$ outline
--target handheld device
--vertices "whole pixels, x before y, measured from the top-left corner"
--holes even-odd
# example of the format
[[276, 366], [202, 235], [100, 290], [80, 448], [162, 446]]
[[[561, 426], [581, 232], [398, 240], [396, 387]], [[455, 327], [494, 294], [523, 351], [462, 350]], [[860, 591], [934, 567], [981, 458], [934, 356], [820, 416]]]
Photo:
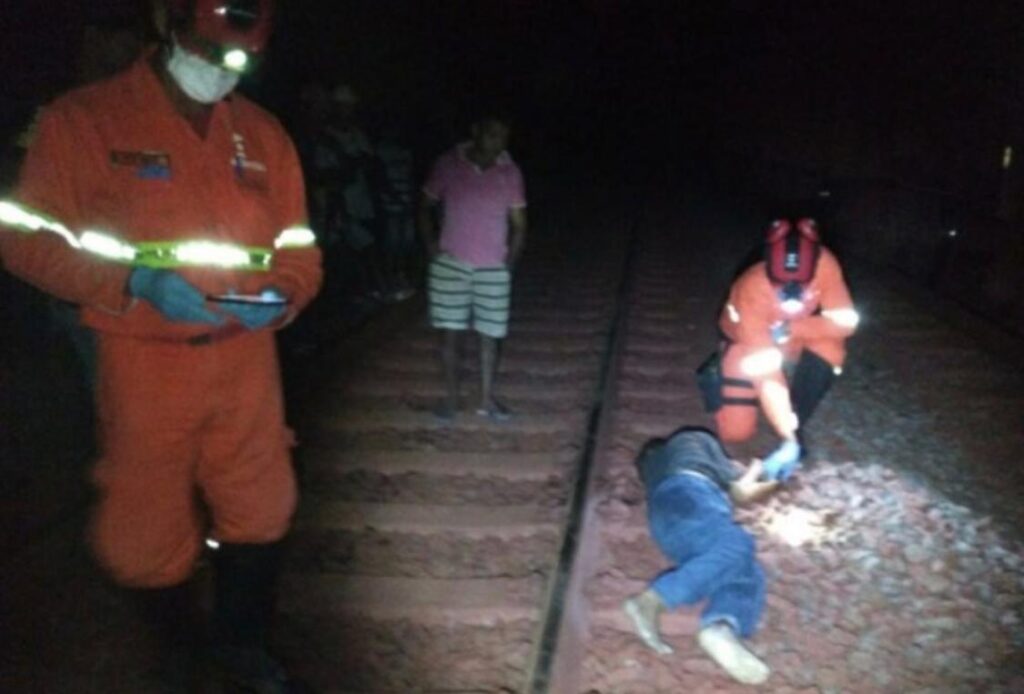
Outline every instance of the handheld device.
[[220, 303], [251, 304], [260, 305], [283, 305], [290, 302], [287, 298], [275, 293], [269, 294], [226, 294], [210, 295], [206, 297], [208, 301]]

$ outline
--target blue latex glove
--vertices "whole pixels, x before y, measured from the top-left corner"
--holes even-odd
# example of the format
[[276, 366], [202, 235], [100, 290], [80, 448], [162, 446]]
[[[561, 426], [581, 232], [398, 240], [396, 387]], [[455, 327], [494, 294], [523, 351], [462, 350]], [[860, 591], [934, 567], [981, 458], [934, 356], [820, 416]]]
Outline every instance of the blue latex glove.
[[213, 324], [223, 324], [223, 319], [206, 307], [204, 294], [174, 271], [139, 267], [131, 272], [128, 282], [129, 293], [133, 296], [147, 301], [153, 306], [167, 319], [174, 322], [187, 322]]
[[787, 481], [792, 474], [800, 467], [801, 446], [794, 440], [785, 441], [763, 461], [763, 475], [765, 479], [770, 480]]
[[790, 326], [788, 321], [781, 321], [772, 325], [770, 329], [773, 342], [777, 345], [782, 345], [789, 341], [791, 335]]
[[[252, 303], [233, 303], [223, 302], [217, 308], [236, 319], [249, 330], [255, 330], [265, 327], [280, 318], [287, 311], [287, 303], [270, 303], [266, 304]], [[280, 300], [285, 298], [281, 292], [273, 288], [269, 288], [261, 291], [261, 297]]]

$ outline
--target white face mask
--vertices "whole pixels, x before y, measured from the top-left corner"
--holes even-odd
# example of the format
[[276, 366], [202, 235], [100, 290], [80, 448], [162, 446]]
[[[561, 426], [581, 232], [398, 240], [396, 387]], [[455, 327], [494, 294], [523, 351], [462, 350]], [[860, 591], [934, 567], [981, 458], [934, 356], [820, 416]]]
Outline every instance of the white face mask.
[[230, 93], [236, 86], [239, 80], [238, 74], [219, 67], [185, 50], [174, 40], [172, 44], [171, 54], [167, 64], [168, 71], [176, 83], [188, 97], [200, 103], [211, 104], [218, 102]]

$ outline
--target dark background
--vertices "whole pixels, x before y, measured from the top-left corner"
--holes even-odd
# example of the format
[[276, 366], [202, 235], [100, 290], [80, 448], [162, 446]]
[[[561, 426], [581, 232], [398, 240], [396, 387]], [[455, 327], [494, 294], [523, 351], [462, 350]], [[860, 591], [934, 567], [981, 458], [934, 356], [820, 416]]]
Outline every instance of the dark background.
[[[942, 0], [831, 2], [768, 0], [645, 1], [641, 0], [357, 0], [345, 1], [287, 0], [280, 2], [276, 31], [263, 68], [242, 87], [294, 128], [303, 84], [349, 82], [360, 93], [368, 122], [398, 119], [415, 141], [421, 168], [464, 133], [475, 112], [496, 104], [516, 115], [512, 149], [535, 185], [541, 176], [597, 173], [611, 186], [650, 180], [654, 170], [679, 172], [665, 186], [701, 176], [723, 189], [765, 200], [765, 215], [795, 210], [820, 216], [833, 247], [895, 269], [1019, 331], [1024, 320], [1018, 268], [1024, 263], [1022, 189], [1024, 14], [1012, 0], [964, 1]], [[9, 145], [37, 106], [81, 79], [82, 65], [96, 61], [94, 26], [145, 28], [147, 12], [138, 0], [15, 2], [5, 3], [0, 48], [2, 134]], [[12, 180], [18, 152], [7, 147], [2, 181]], [[1008, 146], [1015, 156], [1009, 168], [1002, 164]]]
[[[737, 0], [656, 2], [597, 0], [426, 1], [422, 0], [281, 1], [277, 29], [264, 69], [248, 89], [287, 120], [300, 85], [308, 79], [341, 80], [355, 84], [370, 109], [399, 113], [419, 129], [426, 125], [442, 134], [482, 100], [504, 100], [522, 121], [517, 131], [528, 155], [544, 160], [544, 150], [567, 156], [589, 152], [648, 157], [672, 156], [682, 146], [777, 159], [841, 176], [893, 176], [908, 183], [938, 188], [989, 205], [1000, 196], [1002, 148], [1021, 139], [1022, 14], [1014, 1], [808, 2]], [[134, 0], [15, 2], [6, 3], [2, 44], [3, 126], [12, 129], [36, 106], [72, 83], [85, 25], [140, 22], [145, 13]]]

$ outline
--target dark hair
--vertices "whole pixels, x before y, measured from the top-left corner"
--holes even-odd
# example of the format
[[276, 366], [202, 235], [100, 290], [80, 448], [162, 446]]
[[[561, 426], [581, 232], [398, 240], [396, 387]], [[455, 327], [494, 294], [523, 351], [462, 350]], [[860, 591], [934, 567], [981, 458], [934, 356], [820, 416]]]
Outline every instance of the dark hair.
[[510, 109], [504, 104], [499, 101], [488, 101], [482, 105], [478, 105], [471, 113], [472, 118], [469, 125], [476, 126], [491, 123], [499, 123], [507, 127], [511, 128], [514, 122], [514, 118]]
[[654, 449], [666, 445], [671, 440], [677, 436], [687, 433], [699, 433], [704, 434], [715, 441], [721, 446], [721, 442], [713, 431], [704, 426], [694, 425], [683, 425], [673, 431], [665, 436], [653, 438], [645, 442], [640, 451], [637, 457], [642, 457]]
[[474, 124], [479, 125], [491, 123], [498, 123], [510, 127], [514, 121], [508, 113], [494, 111], [490, 111], [479, 116], [474, 119]]

